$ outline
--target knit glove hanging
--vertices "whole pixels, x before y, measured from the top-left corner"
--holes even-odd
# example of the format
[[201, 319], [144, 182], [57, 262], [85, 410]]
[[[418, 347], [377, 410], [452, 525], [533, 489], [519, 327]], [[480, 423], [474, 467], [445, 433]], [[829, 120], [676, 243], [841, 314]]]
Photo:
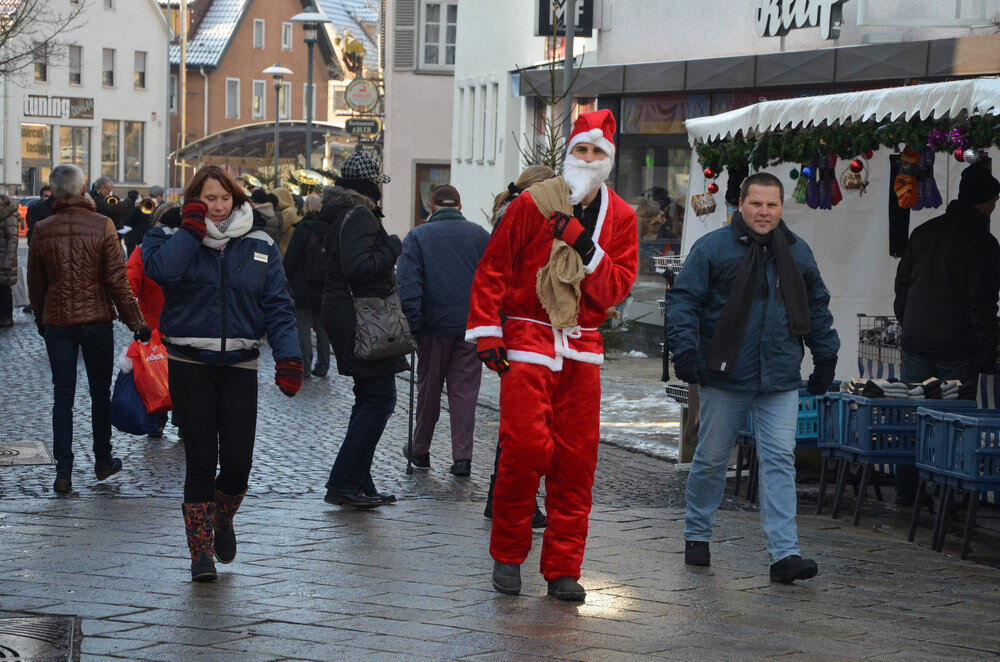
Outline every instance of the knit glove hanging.
[[815, 157], [810, 161], [811, 173], [807, 186], [806, 203], [810, 208], [815, 209], [819, 208], [821, 203], [820, 196], [819, 171], [821, 160], [819, 157]]
[[829, 191], [831, 208], [839, 204], [843, 199], [843, 195], [840, 188], [836, 173], [837, 156], [831, 152], [828, 157], [828, 167], [830, 175]]
[[301, 388], [303, 377], [303, 362], [298, 359], [285, 359], [276, 361], [276, 370], [275, 383], [284, 395], [290, 397], [294, 397]]
[[916, 210], [941, 207], [943, 201], [933, 174], [935, 158], [933, 151], [929, 148], [922, 148], [920, 152], [920, 157], [918, 177], [918, 191], [917, 202], [912, 209]]
[[[802, 174], [798, 179], [794, 190], [792, 194], [792, 197], [794, 201], [800, 204], [805, 204], [807, 200], [807, 191], [809, 180]], [[801, 164], [799, 171], [801, 173], [806, 164]]]
[[900, 171], [893, 183], [893, 190], [897, 196], [899, 208], [910, 209], [916, 204], [918, 195], [917, 176], [919, 170], [920, 154], [917, 150], [906, 147], [900, 157]]

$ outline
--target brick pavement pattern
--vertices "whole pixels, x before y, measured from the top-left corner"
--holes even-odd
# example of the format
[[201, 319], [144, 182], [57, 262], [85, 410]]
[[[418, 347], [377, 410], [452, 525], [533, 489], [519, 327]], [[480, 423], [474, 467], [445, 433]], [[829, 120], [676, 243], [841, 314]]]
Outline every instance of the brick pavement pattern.
[[[89, 448], [89, 406], [81, 379], [75, 417], [77, 463], [72, 497], [52, 495], [53, 466], [0, 467], [0, 618], [28, 614], [75, 615], [81, 627], [80, 659], [181, 660], [480, 659], [484, 660], [779, 659], [796, 660], [891, 659], [996, 659], [1000, 654], [1000, 571], [906, 543], [902, 526], [859, 528], [823, 517], [799, 516], [803, 548], [820, 562], [821, 575], [796, 587], [770, 584], [757, 513], [730, 507], [720, 513], [711, 569], [686, 568], [681, 550], [683, 476], [667, 463], [602, 444], [583, 579], [589, 597], [583, 606], [545, 598], [545, 583], [537, 573], [539, 536], [524, 569], [525, 588], [518, 599], [499, 595], [490, 589], [489, 523], [481, 516], [497, 430], [497, 412], [480, 407], [472, 479], [450, 477], [447, 417], [442, 417], [432, 451], [433, 471], [406, 476], [400, 449], [406, 440], [406, 383], [400, 380], [400, 404], [379, 447], [375, 465], [378, 487], [398, 494], [401, 502], [368, 513], [345, 510], [322, 503], [323, 483], [342, 437], [351, 401], [349, 379], [311, 379], [295, 399], [284, 398], [271, 383], [273, 365], [266, 351], [261, 361], [261, 408], [254, 468], [247, 500], [235, 523], [240, 545], [236, 563], [221, 567], [217, 584], [191, 584], [180, 511], [183, 453], [173, 434], [156, 441], [115, 433], [112, 441], [126, 468], [103, 484], [93, 481]], [[0, 336], [0, 441], [48, 440], [52, 398], [44, 347], [28, 318]], [[115, 325], [120, 348], [129, 339], [125, 328]]]

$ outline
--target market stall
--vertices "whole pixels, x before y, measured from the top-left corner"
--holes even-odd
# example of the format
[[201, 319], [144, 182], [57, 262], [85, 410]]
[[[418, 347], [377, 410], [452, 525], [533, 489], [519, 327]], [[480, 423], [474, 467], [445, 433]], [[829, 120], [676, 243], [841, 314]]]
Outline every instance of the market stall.
[[[961, 171], [971, 162], [1000, 158], [1000, 80], [992, 77], [950, 82], [764, 102], [717, 115], [687, 120], [686, 126], [692, 151], [689, 194], [680, 253], [686, 255], [697, 238], [728, 223], [731, 209], [724, 198], [731, 178], [736, 186], [747, 171], [765, 170], [780, 178], [785, 186], [784, 218], [789, 227], [811, 246], [831, 296], [831, 308], [842, 343], [837, 378], [898, 375], [898, 352], [877, 353], [869, 362], [861, 316], [889, 319], [893, 313], [893, 281], [906, 236], [916, 226], [940, 214], [957, 193]], [[901, 158], [912, 163], [913, 193], [893, 190]], [[992, 378], [982, 379], [980, 404], [1000, 408], [1000, 394]], [[992, 232], [999, 237], [1000, 223], [993, 223]]]

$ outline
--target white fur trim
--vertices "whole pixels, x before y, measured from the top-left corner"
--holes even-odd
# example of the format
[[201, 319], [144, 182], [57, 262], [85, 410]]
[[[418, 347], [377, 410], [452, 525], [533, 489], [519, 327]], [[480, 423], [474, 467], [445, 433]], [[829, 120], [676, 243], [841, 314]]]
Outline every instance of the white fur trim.
[[615, 155], [615, 146], [611, 141], [604, 137], [602, 132], [596, 138], [590, 134], [598, 129], [592, 129], [591, 131], [585, 132], [582, 131], [576, 135], [572, 136], [568, 144], [566, 153], [570, 154], [574, 146], [579, 143], [584, 142], [592, 144], [600, 148], [607, 154], [609, 158], [613, 159]]
[[520, 350], [508, 350], [507, 355], [509, 360], [514, 361], [542, 365], [553, 371], [561, 371], [563, 362], [563, 357], [557, 354], [554, 358], [539, 353]]
[[575, 360], [580, 362], [598, 365], [602, 364], [604, 360], [604, 354], [585, 352], [581, 352], [571, 349], [563, 349], [563, 356], [568, 359]]
[[595, 242], [595, 251], [590, 261], [585, 266], [585, 273], [589, 274], [594, 272], [605, 255], [605, 251]]
[[498, 326], [481, 326], [468, 329], [465, 334], [465, 342], [473, 342], [481, 337], [494, 337], [503, 338], [502, 327]]

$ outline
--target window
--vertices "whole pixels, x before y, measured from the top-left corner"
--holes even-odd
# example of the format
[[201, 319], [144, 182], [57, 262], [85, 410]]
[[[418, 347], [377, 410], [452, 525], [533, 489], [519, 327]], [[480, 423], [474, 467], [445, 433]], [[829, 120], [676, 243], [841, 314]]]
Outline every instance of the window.
[[288, 119], [291, 115], [291, 107], [292, 84], [289, 82], [282, 82], [279, 92], [278, 106], [280, 113], [280, 119]]
[[102, 85], [105, 87], [114, 87], [115, 83], [115, 49], [109, 49], [105, 48], [102, 52]]
[[473, 155], [473, 147], [475, 143], [475, 87], [470, 86], [466, 95], [467, 99], [467, 103], [466, 108], [463, 114], [467, 128], [465, 132], [465, 157], [467, 162], [471, 162]]
[[479, 87], [478, 100], [478, 117], [477, 115], [479, 143], [476, 146], [477, 155], [477, 160], [480, 164], [484, 161], [487, 129], [487, 111], [488, 107], [486, 94], [488, 89], [484, 85]]
[[492, 164], [495, 160], [497, 152], [499, 128], [498, 124], [499, 116], [499, 83], [492, 83], [490, 87], [491, 91], [490, 97], [491, 107], [491, 138], [486, 155], [486, 159]]
[[119, 170], [119, 147], [120, 143], [119, 134], [120, 121], [104, 120], [102, 124], [101, 159], [101, 175], [109, 177], [117, 181], [120, 177]]
[[457, 25], [457, 4], [453, 2], [423, 2], [423, 24], [421, 48], [421, 65], [433, 68], [452, 68], [455, 63], [455, 56]]
[[436, 187], [450, 182], [450, 165], [444, 165], [428, 164], [416, 163], [416, 197], [414, 201], [414, 216], [413, 223], [414, 227], [425, 222], [430, 215], [429, 202], [431, 193]]
[[[311, 101], [312, 111], [312, 116], [315, 121], [316, 117], [316, 85], [312, 84], [312, 97]], [[306, 99], [308, 91], [308, 84], [303, 84], [303, 118], [307, 117], [307, 112], [308, 108]]]
[[292, 51], [293, 27], [292, 23], [284, 22], [282, 25], [282, 36], [281, 40], [282, 44], [282, 49], [288, 51]]
[[169, 112], [172, 114], [177, 114], [178, 110], [178, 103], [177, 99], [178, 95], [178, 79], [177, 75], [170, 75], [168, 94]]
[[105, 9], [114, 9], [114, 0], [104, 0], [103, 5]]
[[254, 19], [253, 28], [253, 47], [256, 49], [265, 49], [265, 21], [262, 19]]
[[143, 182], [143, 150], [144, 122], [131, 122], [125, 121], [124, 126], [124, 181], [133, 182]]
[[78, 85], [82, 83], [82, 48], [79, 46], [69, 46], [69, 83]]
[[147, 53], [142, 51], [135, 51], [134, 56], [134, 88], [139, 89], [146, 89], [146, 61]]
[[458, 89], [458, 99], [456, 109], [456, 114], [458, 119], [455, 123], [455, 129], [454, 144], [457, 148], [453, 151], [456, 156], [455, 160], [460, 162], [462, 157], [462, 149], [464, 145], [464, 122], [462, 121], [465, 107], [465, 98], [466, 94], [464, 86]]
[[262, 80], [254, 80], [252, 83], [252, 119], [266, 119], [266, 96], [267, 88], [266, 81]]
[[60, 126], [60, 134], [59, 163], [73, 163], [83, 170], [85, 177], [89, 177], [90, 127], [83, 127]]
[[338, 113], [344, 112], [348, 112], [348, 108], [346, 104], [346, 87], [339, 86], [333, 88], [333, 94], [331, 98], [332, 102], [332, 106], [329, 115], [331, 116]]
[[240, 79], [226, 78], [226, 99], [225, 116], [229, 119], [238, 119], [240, 116]]
[[34, 62], [34, 77], [35, 81], [43, 82], [48, 80], [47, 71], [47, 59], [48, 46], [47, 42], [34, 42], [33, 56]]

